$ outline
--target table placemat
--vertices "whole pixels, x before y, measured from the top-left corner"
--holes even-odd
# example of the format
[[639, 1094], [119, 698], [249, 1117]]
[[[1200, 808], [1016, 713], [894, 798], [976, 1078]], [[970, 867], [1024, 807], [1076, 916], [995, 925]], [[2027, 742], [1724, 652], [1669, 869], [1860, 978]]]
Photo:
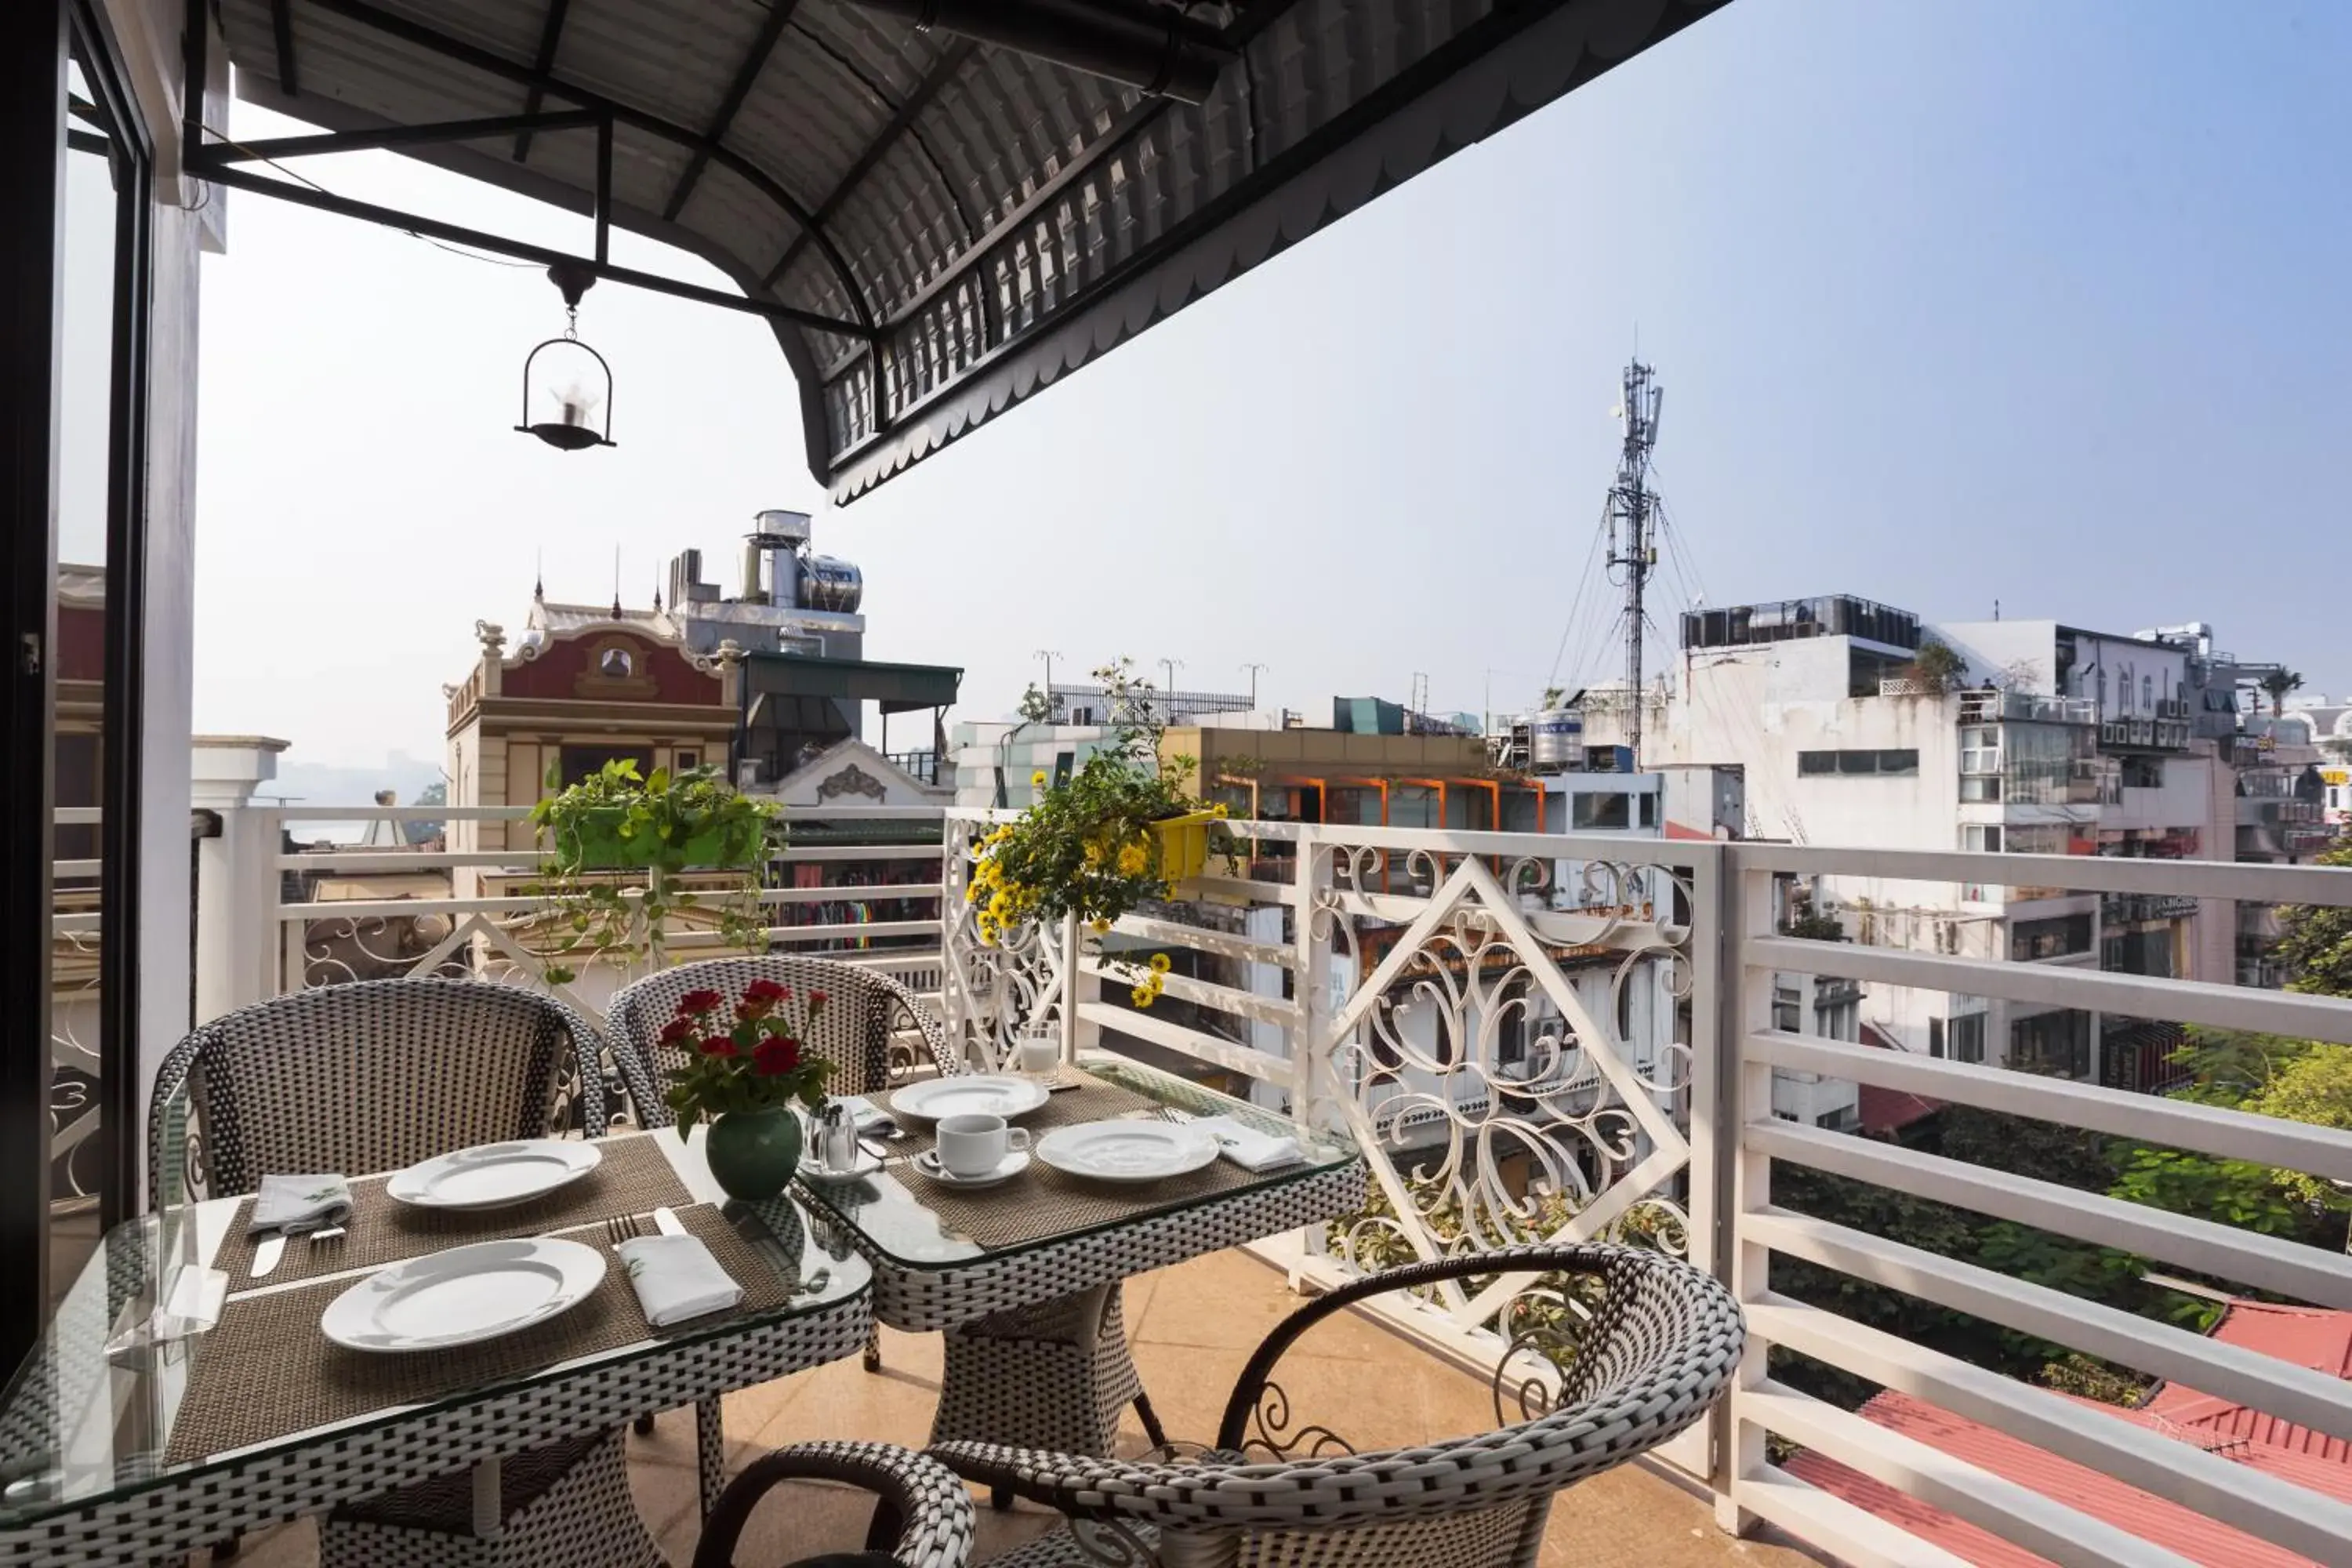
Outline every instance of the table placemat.
[[[745, 1300], [729, 1314], [706, 1316], [660, 1330], [649, 1329], [619, 1259], [609, 1258], [604, 1280], [590, 1297], [555, 1320], [499, 1340], [427, 1352], [390, 1354], [357, 1352], [332, 1343], [318, 1327], [324, 1310], [356, 1280], [346, 1279], [231, 1299], [218, 1325], [194, 1339], [188, 1386], [173, 1424], [165, 1462], [178, 1464], [391, 1407], [428, 1402], [523, 1375], [554, 1363], [665, 1336], [706, 1330], [727, 1318], [771, 1310], [792, 1300], [798, 1282], [781, 1279], [776, 1264], [740, 1236], [714, 1206], [699, 1204], [677, 1211], [688, 1230], [704, 1240], [719, 1264], [745, 1289]], [[604, 1246], [600, 1229], [591, 1245]]]
[[1297, 1164], [1255, 1173], [1222, 1158], [1198, 1171], [1146, 1184], [1119, 1185], [1074, 1177], [1033, 1159], [1027, 1170], [994, 1187], [976, 1190], [957, 1189], [926, 1176], [909, 1163], [892, 1171], [948, 1230], [990, 1250], [1021, 1246], [1164, 1210], [1180, 1208], [1264, 1183], [1308, 1173], [1314, 1166]]
[[[597, 1140], [603, 1157], [594, 1172], [529, 1203], [499, 1209], [465, 1212], [421, 1208], [394, 1200], [384, 1191], [388, 1176], [370, 1176], [352, 1183], [354, 1208], [342, 1239], [319, 1243], [291, 1237], [278, 1266], [263, 1282], [273, 1284], [387, 1264], [470, 1242], [537, 1235], [622, 1214], [643, 1214], [661, 1206], [682, 1208], [695, 1201], [653, 1140], [677, 1133], [659, 1131]], [[253, 1198], [242, 1200], [214, 1266], [228, 1272], [232, 1291], [253, 1288], [249, 1268], [259, 1238], [244, 1234]]]
[[[1050, 1093], [1045, 1104], [1012, 1121], [1013, 1125], [1031, 1130], [1033, 1139], [1054, 1128], [1114, 1119], [1138, 1111], [1156, 1109], [1157, 1102], [1144, 1095], [1072, 1068], [1064, 1069], [1078, 1087]], [[933, 1124], [908, 1120], [902, 1123], [903, 1136], [890, 1140], [869, 1139], [869, 1145], [891, 1162], [908, 1160], [933, 1148], [936, 1142]], [[883, 1110], [888, 1110], [887, 1097], [878, 1097]]]

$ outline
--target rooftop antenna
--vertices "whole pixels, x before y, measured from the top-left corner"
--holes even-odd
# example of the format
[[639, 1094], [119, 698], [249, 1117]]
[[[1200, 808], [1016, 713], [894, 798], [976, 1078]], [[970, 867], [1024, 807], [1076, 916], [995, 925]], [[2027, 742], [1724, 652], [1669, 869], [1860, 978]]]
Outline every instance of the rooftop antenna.
[[1628, 708], [1627, 744], [1638, 769], [1643, 717], [1643, 690], [1645, 587], [1658, 559], [1653, 531], [1657, 497], [1648, 487], [1650, 456], [1655, 446], [1664, 391], [1654, 380], [1654, 369], [1637, 359], [1629, 362], [1623, 375], [1621, 402], [1615, 411], [1623, 430], [1618, 472], [1608, 496], [1609, 566], [1624, 568]]
[[535, 551], [535, 567], [534, 599], [544, 601], [543, 572], [543, 546]]
[[614, 555], [614, 596], [611, 613], [612, 618], [618, 620], [624, 618], [620, 589], [621, 576], [621, 546], [616, 543]]

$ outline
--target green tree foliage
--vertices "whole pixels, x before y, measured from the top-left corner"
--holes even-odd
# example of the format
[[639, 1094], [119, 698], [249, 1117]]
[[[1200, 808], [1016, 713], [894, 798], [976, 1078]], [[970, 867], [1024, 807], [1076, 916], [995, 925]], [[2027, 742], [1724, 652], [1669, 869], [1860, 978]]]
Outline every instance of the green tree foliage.
[[[2311, 994], [2352, 997], [2352, 909], [2290, 905], [2280, 910], [2283, 931], [2277, 948], [2278, 956], [2294, 973], [2287, 989]], [[2352, 838], [2347, 838], [2324, 853], [2316, 864], [2337, 868], [2352, 868]]]
[[[412, 845], [425, 844], [445, 833], [446, 826], [445, 822], [411, 820], [404, 825], [405, 840]], [[446, 805], [448, 800], [448, 787], [446, 780], [437, 780], [420, 791], [412, 804], [419, 806]]]
[[1965, 679], [1968, 660], [1957, 650], [1932, 637], [1922, 640], [1906, 671], [1908, 677], [1937, 691], [1950, 691]]
[[[1774, 1203], [1882, 1237], [2140, 1315], [2198, 1326], [2211, 1314], [2210, 1303], [2145, 1283], [2139, 1261], [2127, 1254], [1864, 1184], [1783, 1164], [1774, 1171]], [[1784, 1256], [1774, 1257], [1770, 1284], [1776, 1290], [2005, 1375], [2033, 1381], [2053, 1367], [2070, 1393], [2095, 1384], [2111, 1392], [2139, 1386], [2134, 1374], [1905, 1292], [1874, 1285]], [[2106, 1193], [2116, 1178], [2116, 1150], [2099, 1134], [1977, 1108], [1953, 1104], [1941, 1112], [1929, 1152], [2087, 1192]], [[1875, 1386], [1831, 1367], [1775, 1352], [1775, 1376], [1850, 1408], [1874, 1394]]]

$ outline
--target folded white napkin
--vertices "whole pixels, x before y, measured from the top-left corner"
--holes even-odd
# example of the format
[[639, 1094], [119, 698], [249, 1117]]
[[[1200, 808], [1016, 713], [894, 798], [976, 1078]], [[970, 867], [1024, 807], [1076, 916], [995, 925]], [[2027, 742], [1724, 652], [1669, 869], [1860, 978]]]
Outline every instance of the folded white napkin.
[[1269, 1133], [1248, 1126], [1229, 1116], [1195, 1118], [1190, 1125], [1211, 1134], [1218, 1143], [1223, 1157], [1252, 1172], [1261, 1172], [1299, 1162], [1304, 1157], [1297, 1138]]
[[316, 1173], [265, 1176], [261, 1182], [248, 1219], [247, 1233], [278, 1232], [300, 1234], [343, 1225], [352, 1214], [352, 1202], [349, 1184], [341, 1174]]
[[635, 1237], [615, 1246], [649, 1325], [663, 1327], [735, 1307], [743, 1297], [743, 1289], [719, 1265], [701, 1238], [689, 1234]]

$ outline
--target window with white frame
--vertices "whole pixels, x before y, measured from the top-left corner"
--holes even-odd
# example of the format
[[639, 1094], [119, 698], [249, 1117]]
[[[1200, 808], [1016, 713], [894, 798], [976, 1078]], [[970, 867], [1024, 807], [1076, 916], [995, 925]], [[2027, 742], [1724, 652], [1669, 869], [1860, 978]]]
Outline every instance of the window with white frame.
[[1965, 775], [1998, 774], [2001, 768], [2001, 737], [1999, 726], [1966, 726], [1960, 731], [1961, 773]]
[[1960, 847], [1963, 850], [1993, 853], [2000, 852], [2002, 848], [2002, 826], [1999, 824], [1961, 824], [1960, 828]]

